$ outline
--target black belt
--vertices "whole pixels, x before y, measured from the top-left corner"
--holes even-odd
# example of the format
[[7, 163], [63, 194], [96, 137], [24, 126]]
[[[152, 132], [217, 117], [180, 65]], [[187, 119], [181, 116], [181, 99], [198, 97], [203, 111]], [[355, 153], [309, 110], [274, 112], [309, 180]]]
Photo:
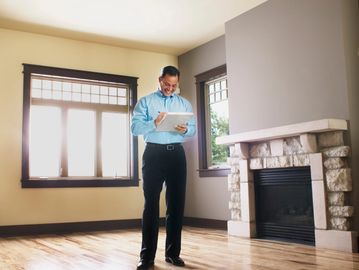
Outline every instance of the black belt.
[[161, 144], [153, 143], [148, 142], [147, 144], [146, 142], [146, 147], [154, 148], [158, 148], [163, 150], [172, 151], [179, 148], [180, 147], [182, 147], [182, 144], [180, 143], [165, 144]]

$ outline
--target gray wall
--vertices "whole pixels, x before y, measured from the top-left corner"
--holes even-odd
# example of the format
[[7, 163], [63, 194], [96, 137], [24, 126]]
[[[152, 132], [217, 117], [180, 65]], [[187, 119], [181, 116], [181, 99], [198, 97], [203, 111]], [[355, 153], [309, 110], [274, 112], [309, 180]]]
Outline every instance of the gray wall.
[[226, 54], [230, 93], [229, 109], [231, 117], [230, 122], [230, 133], [236, 133], [245, 131], [325, 118], [349, 118], [348, 101], [346, 87], [345, 61], [343, 51], [343, 41], [341, 29], [340, 0], [271, 0], [226, 23], [225, 27], [226, 35]]
[[[229, 194], [227, 190], [227, 177], [217, 178], [200, 178], [197, 171], [199, 167], [198, 162], [198, 141], [197, 136], [185, 143], [185, 147], [187, 156], [188, 176], [185, 215], [187, 217], [192, 217], [225, 220], [229, 220], [229, 212], [228, 208]], [[181, 95], [188, 99], [191, 103], [196, 114], [196, 89], [194, 76], [198, 74], [219, 66], [225, 64], [225, 38], [222, 36], [179, 56], [179, 68], [181, 72], [180, 87], [181, 91]]]
[[352, 170], [354, 194], [354, 202], [356, 206], [356, 219], [357, 231], [359, 227], [359, 182], [358, 184], [359, 176], [359, 54], [359, 2], [352, 0], [353, 1], [343, 0], [342, 3], [342, 29], [344, 45], [345, 65], [349, 103], [350, 123], [350, 134], [352, 150]]
[[349, 138], [352, 144], [353, 195], [357, 220], [359, 220], [359, 185], [357, 181], [359, 177], [359, 108], [359, 68], [357, 50], [359, 46], [358, 19], [358, 4], [356, 0], [271, 0], [226, 23], [226, 52], [229, 93], [230, 133], [234, 133], [326, 118], [337, 118], [350, 120], [350, 129]]
[[[225, 26], [225, 37], [221, 37], [179, 56], [179, 66], [182, 72], [181, 85], [181, 93], [196, 107], [195, 83], [194, 76], [217, 66], [227, 63], [227, 68], [229, 91], [230, 133], [234, 133], [326, 118], [337, 118], [350, 120], [350, 137], [353, 150], [352, 161], [354, 189], [356, 211], [359, 212], [359, 185], [356, 180], [359, 176], [359, 67], [357, 51], [359, 42], [357, 0], [271, 0], [227, 22]], [[198, 165], [197, 137], [186, 144], [188, 163], [188, 185], [185, 216], [227, 220], [229, 216], [226, 178], [199, 178], [197, 173]]]

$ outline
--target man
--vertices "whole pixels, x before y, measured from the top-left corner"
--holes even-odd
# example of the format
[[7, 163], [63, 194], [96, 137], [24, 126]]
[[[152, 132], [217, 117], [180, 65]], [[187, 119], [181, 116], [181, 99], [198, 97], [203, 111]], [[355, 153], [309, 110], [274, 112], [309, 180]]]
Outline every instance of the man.
[[193, 136], [196, 130], [194, 117], [187, 123], [180, 124], [175, 127], [176, 131], [170, 132], [165, 131], [161, 132], [155, 130], [165, 116], [167, 112], [192, 112], [191, 104], [185, 99], [175, 94], [180, 76], [179, 70], [172, 66], [166, 66], [161, 71], [159, 79], [159, 89], [155, 92], [144, 97], [139, 100], [134, 109], [131, 128], [134, 136], [143, 135], [145, 140], [146, 146], [143, 156], [143, 164], [142, 168], [144, 197], [145, 201], [142, 222], [142, 246], [140, 254], [140, 260], [136, 269], [147, 269], [153, 266], [157, 247], [159, 224], [159, 204], [163, 181], [166, 185], [166, 242], [165, 261], [176, 266], [185, 266], [184, 261], [179, 257], [181, 248], [181, 233], [185, 199], [186, 181], [186, 159], [184, 150], [182, 144], [185, 138]]

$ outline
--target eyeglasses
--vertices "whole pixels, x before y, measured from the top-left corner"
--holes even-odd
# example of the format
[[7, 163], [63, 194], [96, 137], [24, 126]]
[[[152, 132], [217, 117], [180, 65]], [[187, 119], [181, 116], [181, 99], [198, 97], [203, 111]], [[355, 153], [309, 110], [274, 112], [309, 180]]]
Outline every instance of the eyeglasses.
[[161, 82], [162, 84], [163, 82], [163, 84], [166, 88], [170, 88], [175, 89], [177, 88], [177, 83], [175, 84], [171, 84], [166, 81], [162, 79]]

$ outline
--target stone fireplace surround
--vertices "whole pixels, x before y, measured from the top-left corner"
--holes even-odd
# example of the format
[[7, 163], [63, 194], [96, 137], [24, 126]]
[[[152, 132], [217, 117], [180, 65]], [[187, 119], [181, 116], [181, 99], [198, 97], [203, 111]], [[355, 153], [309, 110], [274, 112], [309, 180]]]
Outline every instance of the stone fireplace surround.
[[350, 147], [344, 144], [344, 133], [348, 128], [347, 121], [338, 119], [323, 119], [319, 120], [272, 128], [234, 134], [217, 138], [217, 144], [230, 145], [230, 157], [227, 161], [231, 167], [231, 172], [228, 176], [228, 188], [231, 193], [229, 207], [232, 219], [228, 221], [228, 234], [251, 238], [256, 238], [255, 198], [254, 195], [253, 170], [272, 168], [279, 168], [309, 166], [311, 171], [313, 208], [315, 231], [315, 246], [325, 248], [350, 252], [357, 252], [357, 233], [351, 230], [351, 223], [354, 213], [354, 208], [350, 203], [352, 184], [351, 171], [348, 160], [350, 153]]

